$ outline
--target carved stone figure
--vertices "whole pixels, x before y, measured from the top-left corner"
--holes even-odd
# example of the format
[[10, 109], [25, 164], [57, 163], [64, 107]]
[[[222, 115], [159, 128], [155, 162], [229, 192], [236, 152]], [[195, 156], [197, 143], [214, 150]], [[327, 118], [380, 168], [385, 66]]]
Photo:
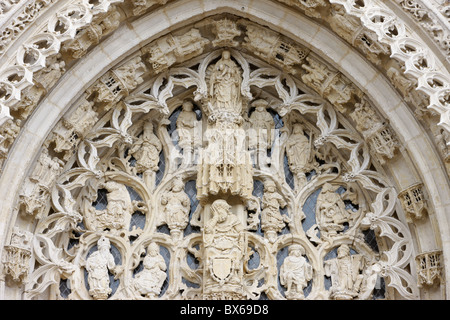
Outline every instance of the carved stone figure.
[[301, 77], [305, 84], [309, 86], [324, 97], [328, 99], [340, 112], [346, 112], [346, 104], [351, 101], [351, 100], [354, 95], [358, 97], [362, 95], [361, 91], [354, 86], [349, 79], [348, 79], [342, 74], [316, 59], [310, 56], [306, 57], [307, 63], [301, 65], [306, 72]]
[[248, 129], [249, 143], [249, 150], [253, 153], [254, 161], [260, 168], [267, 163], [267, 150], [271, 149], [273, 143], [275, 138], [275, 124], [272, 115], [267, 110], [268, 102], [262, 99], [259, 99], [251, 104], [256, 108], [249, 118], [250, 129]]
[[245, 22], [247, 31], [246, 33], [245, 42], [241, 45], [251, 52], [278, 65], [289, 73], [296, 74], [298, 70], [294, 66], [300, 65], [308, 54], [308, 50], [293, 44], [287, 41], [278, 33], [268, 29], [249, 23]]
[[244, 227], [237, 217], [231, 212], [231, 206], [224, 200], [220, 199], [214, 201], [210, 207], [211, 216], [205, 225], [203, 233], [206, 267], [204, 272], [205, 276], [203, 293], [205, 297], [217, 297], [217, 294], [222, 294], [222, 299], [228, 295], [231, 297], [241, 294], [242, 288], [242, 275], [243, 261], [246, 248], [244, 234]]
[[368, 141], [371, 150], [375, 157], [379, 160], [381, 164], [385, 163], [386, 159], [392, 159], [394, 156], [398, 146], [398, 143], [387, 124], [382, 121], [367, 101], [364, 100], [360, 103], [355, 104], [355, 110], [349, 115], [356, 123], [356, 127]]
[[178, 176], [173, 182], [170, 190], [166, 193], [162, 194], [161, 203], [164, 207], [164, 212], [165, 220], [170, 230], [172, 237], [176, 240], [181, 239], [182, 232], [186, 227], [188, 223], [189, 219], [190, 205], [190, 199], [184, 191], [184, 184], [183, 180]]
[[294, 244], [289, 247], [289, 256], [286, 257], [280, 269], [280, 283], [287, 288], [285, 294], [287, 299], [304, 299], [303, 289], [307, 286], [308, 282], [312, 279], [313, 273], [312, 267], [304, 256], [305, 254], [305, 250], [303, 246]]
[[238, 45], [238, 41], [235, 41], [234, 38], [240, 35], [241, 31], [237, 27], [235, 22], [231, 20], [227, 19], [223, 19], [213, 22], [214, 27], [213, 31], [216, 35], [216, 39], [212, 43], [214, 47], [218, 47], [223, 46], [234, 47]]
[[154, 184], [155, 172], [159, 171], [158, 170], [159, 156], [162, 149], [162, 144], [158, 137], [154, 134], [153, 123], [150, 121], [145, 121], [143, 128], [143, 132], [141, 136], [135, 141], [129, 150], [129, 155], [132, 155], [136, 160], [136, 173], [143, 173], [143, 178], [146, 184], [150, 187]]
[[246, 200], [250, 198], [253, 187], [251, 159], [245, 144], [246, 134], [243, 128], [243, 118], [241, 114], [243, 101], [241, 90], [242, 75], [241, 70], [232, 59], [229, 50], [224, 50], [220, 59], [207, 69], [211, 72], [209, 84], [209, 93], [206, 104], [209, 110], [209, 125], [205, 133], [207, 147], [202, 150], [197, 181], [198, 198], [201, 202], [210, 194], [228, 193], [241, 196]]
[[212, 111], [212, 115], [220, 118], [220, 115], [227, 114], [235, 115], [239, 116], [242, 111], [241, 82], [242, 83], [241, 69], [237, 65], [231, 58], [230, 52], [226, 50], [223, 50], [221, 59], [214, 65], [210, 79], [209, 91], [210, 101], [210, 107]]
[[184, 163], [188, 165], [195, 163], [198, 149], [202, 144], [201, 127], [201, 123], [197, 119], [197, 114], [193, 110], [193, 103], [190, 101], [184, 101], [182, 105], [182, 110], [179, 115], [176, 122], [177, 128], [178, 138], [179, 136], [178, 144], [181, 149], [183, 149], [183, 153]]
[[312, 148], [311, 143], [305, 135], [301, 123], [294, 123], [293, 126], [292, 133], [286, 143], [286, 154], [288, 159], [289, 167], [291, 171], [295, 176], [296, 188], [301, 189], [307, 182], [305, 173], [309, 172], [314, 166], [315, 160], [313, 163], [312, 154]]
[[159, 246], [155, 243], [151, 243], [148, 247], [148, 251], [143, 261], [143, 265], [144, 269], [136, 275], [133, 281], [134, 287], [140, 294], [150, 299], [154, 299], [158, 297], [161, 291], [162, 286], [167, 277], [166, 272], [166, 264], [163, 258], [159, 252]]
[[64, 47], [64, 51], [70, 54], [73, 59], [78, 59], [85, 55], [88, 49], [93, 45], [97, 44], [101, 39], [103, 37], [107, 35], [113, 31], [119, 26], [120, 22], [120, 13], [113, 6], [113, 9], [101, 15], [94, 21], [88, 26], [80, 32], [74, 40], [68, 42]]
[[144, 49], [149, 53], [148, 61], [152, 66], [154, 73], [160, 73], [177, 62], [182, 62], [201, 54], [205, 46], [210, 41], [207, 39], [202, 37], [199, 30], [194, 27], [184, 34], [179, 36], [174, 36], [170, 34], [152, 43]]
[[92, 86], [87, 89], [88, 96], [94, 94], [94, 99], [96, 102], [103, 103], [103, 108], [107, 111], [111, 109], [117, 102], [128, 95], [130, 91], [134, 89], [137, 85], [143, 82], [143, 78], [141, 76], [146, 69], [146, 65], [142, 62], [141, 57], [135, 57], [124, 64], [119, 66], [116, 68], [111, 70], [104, 75]]
[[34, 169], [28, 181], [24, 184], [23, 189], [20, 195], [20, 201], [24, 208], [26, 214], [33, 215], [39, 218], [45, 209], [48, 202], [48, 196], [56, 178], [62, 172], [63, 164], [65, 163], [56, 157], [52, 157], [48, 154], [48, 150], [44, 148], [39, 158], [37, 166]]
[[110, 251], [111, 246], [108, 238], [103, 236], [97, 241], [98, 250], [90, 255], [86, 262], [86, 269], [88, 273], [89, 294], [96, 300], [106, 300], [113, 290], [110, 288], [109, 271], [113, 271], [116, 266], [113, 256]]
[[107, 191], [107, 205], [105, 210], [95, 210], [95, 208], [90, 208], [90, 212], [92, 217], [93, 227], [97, 230], [103, 230], [108, 229], [112, 231], [115, 230], [128, 230], [133, 212], [133, 205], [128, 191], [125, 185], [114, 181], [107, 181], [103, 186]]
[[425, 217], [429, 211], [427, 203], [427, 200], [423, 191], [423, 183], [417, 183], [412, 185], [399, 193], [398, 197], [405, 212], [406, 217], [407, 221], [412, 222], [415, 220], [419, 220]]
[[282, 216], [280, 212], [280, 208], [286, 208], [287, 203], [283, 196], [276, 191], [276, 186], [274, 182], [269, 180], [264, 183], [264, 194], [262, 200], [261, 227], [269, 241], [274, 242], [276, 239], [277, 233], [281, 231], [290, 220], [287, 216]]
[[9, 119], [5, 121], [5, 122], [0, 128], [0, 159], [2, 159], [6, 158], [9, 149], [12, 144], [16, 138], [20, 130], [21, 120], [17, 120]]
[[443, 280], [442, 269], [443, 271], [442, 260], [442, 250], [434, 250], [432, 251], [424, 252], [419, 254], [415, 259], [417, 264], [417, 271], [419, 286], [432, 286], [436, 283], [441, 283]]
[[133, 14], [137, 16], [142, 14], [143, 13], [149, 8], [155, 5], [161, 5], [165, 4], [168, 0], [133, 0], [131, 1], [132, 3], [134, 8], [133, 10]]
[[325, 183], [317, 199], [316, 210], [316, 217], [320, 232], [321, 230], [323, 238], [328, 238], [337, 235], [337, 233], [344, 230], [344, 223], [351, 221], [351, 214], [345, 209], [345, 204], [340, 195], [336, 192], [336, 188], [329, 183]]
[[325, 261], [325, 275], [331, 278], [332, 285], [330, 289], [330, 297], [337, 300], [348, 300], [357, 297], [363, 280], [364, 276], [361, 272], [363, 270], [364, 264], [363, 256], [358, 254], [351, 255], [349, 246], [344, 244], [338, 248], [337, 253], [338, 253], [337, 258], [328, 260]]

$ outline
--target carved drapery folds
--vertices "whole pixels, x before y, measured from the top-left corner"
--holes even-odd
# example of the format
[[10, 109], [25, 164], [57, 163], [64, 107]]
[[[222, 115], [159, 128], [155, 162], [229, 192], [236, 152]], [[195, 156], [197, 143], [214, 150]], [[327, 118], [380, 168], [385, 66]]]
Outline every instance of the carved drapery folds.
[[[196, 28], [187, 29], [185, 34], [168, 35], [146, 46], [141, 57], [134, 57], [108, 72], [89, 88], [76, 109], [61, 121], [46, 143], [51, 154], [43, 153], [42, 159], [64, 159], [64, 169], [49, 177], [41, 175], [26, 188], [25, 197], [37, 193], [31, 188], [46, 181], [47, 201], [39, 212], [32, 248], [37, 261], [25, 285], [26, 298], [37, 297], [53, 285], [56, 298], [81, 299], [367, 299], [385, 298], [388, 289], [405, 298], [416, 299], [415, 278], [409, 272], [412, 259], [412, 244], [407, 227], [394, 217], [397, 195], [383, 175], [373, 170], [372, 164], [390, 160], [392, 148], [383, 132], [388, 132], [381, 119], [365, 113], [355, 118], [360, 134], [339, 119], [338, 112], [359, 112], [357, 101], [367, 107], [360, 92], [344, 76], [273, 33], [267, 39], [285, 49], [283, 59], [276, 53], [265, 52], [266, 46], [252, 37], [253, 24], [222, 19], [215, 21], [212, 40]], [[236, 41], [247, 42], [247, 50], [232, 49]], [[35, 210], [21, 208], [22, 213]], [[278, 67], [268, 67], [267, 61]], [[206, 47], [213, 51], [204, 54]]]

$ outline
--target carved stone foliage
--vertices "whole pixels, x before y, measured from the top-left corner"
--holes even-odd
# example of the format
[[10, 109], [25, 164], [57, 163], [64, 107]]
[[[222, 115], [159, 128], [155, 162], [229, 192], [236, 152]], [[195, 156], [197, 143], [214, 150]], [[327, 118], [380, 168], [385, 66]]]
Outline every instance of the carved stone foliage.
[[[102, 78], [92, 86], [83, 103], [59, 123], [67, 131], [65, 135], [76, 140], [61, 155], [66, 161], [63, 171], [48, 153], [44, 150], [27, 191], [45, 185], [48, 190], [45, 210], [39, 207], [39, 217], [30, 250], [38, 263], [31, 269], [25, 286], [26, 298], [39, 297], [52, 285], [57, 299], [384, 299], [390, 290], [405, 298], [417, 298], [416, 277], [411, 275], [412, 245], [407, 227], [394, 218], [397, 196], [383, 175], [371, 169], [378, 159], [372, 157], [371, 147], [348, 124], [339, 122], [335, 108], [327, 100], [306, 91], [301, 77], [296, 78], [235, 49], [227, 48], [214, 51], [188, 62], [184, 62], [160, 74], [148, 71], [153, 76], [135, 90], [136, 82], [122, 95], [106, 100], [111, 91]], [[140, 60], [132, 57], [120, 70], [106, 75], [133, 77]], [[48, 148], [58, 144], [54, 133], [49, 136]], [[52, 174], [41, 169], [53, 163], [56, 170]], [[92, 94], [105, 89], [106, 94]], [[23, 214], [32, 209], [22, 208]]]

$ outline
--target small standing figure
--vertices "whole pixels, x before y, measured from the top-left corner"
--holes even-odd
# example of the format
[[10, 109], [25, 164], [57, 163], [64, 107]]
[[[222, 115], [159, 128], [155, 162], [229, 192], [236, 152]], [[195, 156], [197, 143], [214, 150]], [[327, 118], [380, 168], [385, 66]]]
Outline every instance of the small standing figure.
[[304, 295], [303, 290], [307, 285], [308, 281], [312, 280], [313, 272], [312, 267], [304, 256], [305, 254], [305, 250], [303, 246], [299, 245], [291, 245], [289, 248], [289, 256], [286, 257], [280, 269], [280, 283], [288, 289], [285, 294], [287, 299], [297, 300], [301, 300], [305, 298]]
[[154, 133], [154, 129], [152, 121], [148, 121], [144, 124], [142, 137], [141, 135], [129, 150], [129, 155], [132, 155], [136, 160], [136, 169], [137, 173], [143, 173], [143, 177], [145, 184], [153, 189], [155, 180], [155, 174], [159, 169], [158, 165], [159, 163], [159, 156], [162, 149], [162, 145], [158, 137]]
[[325, 275], [331, 278], [332, 285], [330, 289], [330, 297], [337, 300], [349, 300], [358, 296], [364, 276], [362, 272], [363, 266], [363, 256], [358, 254], [351, 255], [349, 246], [344, 244], [337, 249], [337, 258], [325, 261]]
[[305, 135], [301, 123], [294, 123], [292, 133], [288, 140], [286, 144], [286, 154], [288, 159], [289, 167], [294, 175], [296, 185], [296, 189], [299, 190], [307, 183], [307, 179], [305, 173], [311, 170], [314, 164], [311, 158], [311, 143]]
[[183, 180], [178, 176], [172, 183], [170, 190], [162, 195], [161, 202], [164, 206], [164, 212], [165, 220], [170, 230], [170, 232], [174, 240], [178, 240], [181, 239], [182, 232], [187, 226], [189, 221], [190, 205], [190, 199], [184, 191], [184, 184]]
[[329, 183], [325, 183], [317, 199], [316, 212], [319, 228], [325, 238], [336, 235], [337, 233], [344, 230], [344, 223], [350, 222], [350, 213], [345, 209], [345, 204], [340, 195], [336, 193], [336, 189]]
[[282, 216], [280, 212], [280, 208], [285, 208], [287, 204], [282, 195], [279, 194], [276, 190], [276, 184], [270, 180], [265, 183], [264, 190], [264, 194], [262, 200], [261, 227], [267, 237], [272, 244], [276, 239], [277, 233], [282, 231], [281, 230], [285, 227], [285, 223], [289, 223], [290, 219], [286, 216]]
[[139, 273], [138, 273], [134, 279], [134, 286], [137, 291], [142, 295], [150, 299], [154, 299], [158, 297], [161, 293], [161, 289], [167, 276], [165, 271], [167, 267], [164, 259], [159, 252], [159, 246], [155, 243], [151, 243], [148, 248], [148, 252], [143, 261], [143, 265], [144, 269]]
[[193, 110], [194, 105], [191, 101], [185, 100], [182, 105], [182, 110], [179, 115], [176, 121], [178, 137], [179, 137], [178, 144], [183, 151], [184, 164], [187, 165], [195, 163], [197, 156], [198, 148], [202, 145], [201, 136], [201, 129], [199, 126], [200, 123], [197, 119], [197, 114]]
[[274, 141], [275, 135], [275, 124], [272, 115], [267, 110], [268, 102], [262, 99], [257, 99], [252, 105], [256, 108], [249, 118], [250, 125], [249, 132], [249, 150], [253, 153], [254, 163], [261, 167], [265, 165], [268, 161], [267, 156], [267, 150], [270, 150]]
[[113, 290], [110, 287], [109, 271], [113, 272], [116, 266], [115, 263], [114, 258], [110, 251], [111, 246], [108, 238], [102, 236], [97, 243], [98, 251], [92, 253], [86, 261], [86, 269], [88, 273], [89, 294], [96, 300], [106, 300]]

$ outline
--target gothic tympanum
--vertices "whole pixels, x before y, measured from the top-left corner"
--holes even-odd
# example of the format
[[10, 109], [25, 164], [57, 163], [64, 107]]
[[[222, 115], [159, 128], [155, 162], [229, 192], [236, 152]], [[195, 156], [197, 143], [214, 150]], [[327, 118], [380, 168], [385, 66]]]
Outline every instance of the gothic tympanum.
[[[12, 243], [8, 248], [8, 272], [17, 280], [29, 271], [24, 266], [32, 253], [38, 262], [29, 272], [25, 290], [28, 298], [36, 297], [52, 286], [56, 299], [384, 299], [388, 287], [406, 298], [414, 298], [414, 277], [406, 271], [411, 248], [408, 229], [394, 217], [396, 196], [389, 182], [371, 165], [394, 157], [396, 144], [389, 130], [371, 108], [370, 101], [361, 99], [361, 93], [350, 86], [338, 91], [343, 78], [307, 50], [288, 42], [272, 31], [262, 29], [268, 36], [257, 32], [261, 27], [242, 19], [215, 19], [208, 35], [200, 27], [156, 40], [142, 48], [142, 56], [135, 57], [106, 74], [89, 88], [80, 103], [91, 116], [76, 112], [68, 116], [49, 138], [47, 146], [61, 146], [50, 152], [44, 151], [21, 196], [24, 213], [39, 218], [34, 238], [25, 245]], [[355, 133], [349, 121], [342, 121], [337, 112], [348, 112], [362, 135]], [[278, 44], [279, 54], [269, 55], [268, 44]], [[134, 1], [137, 10], [145, 10], [146, 2]], [[262, 58], [277, 67], [270, 67]]]

